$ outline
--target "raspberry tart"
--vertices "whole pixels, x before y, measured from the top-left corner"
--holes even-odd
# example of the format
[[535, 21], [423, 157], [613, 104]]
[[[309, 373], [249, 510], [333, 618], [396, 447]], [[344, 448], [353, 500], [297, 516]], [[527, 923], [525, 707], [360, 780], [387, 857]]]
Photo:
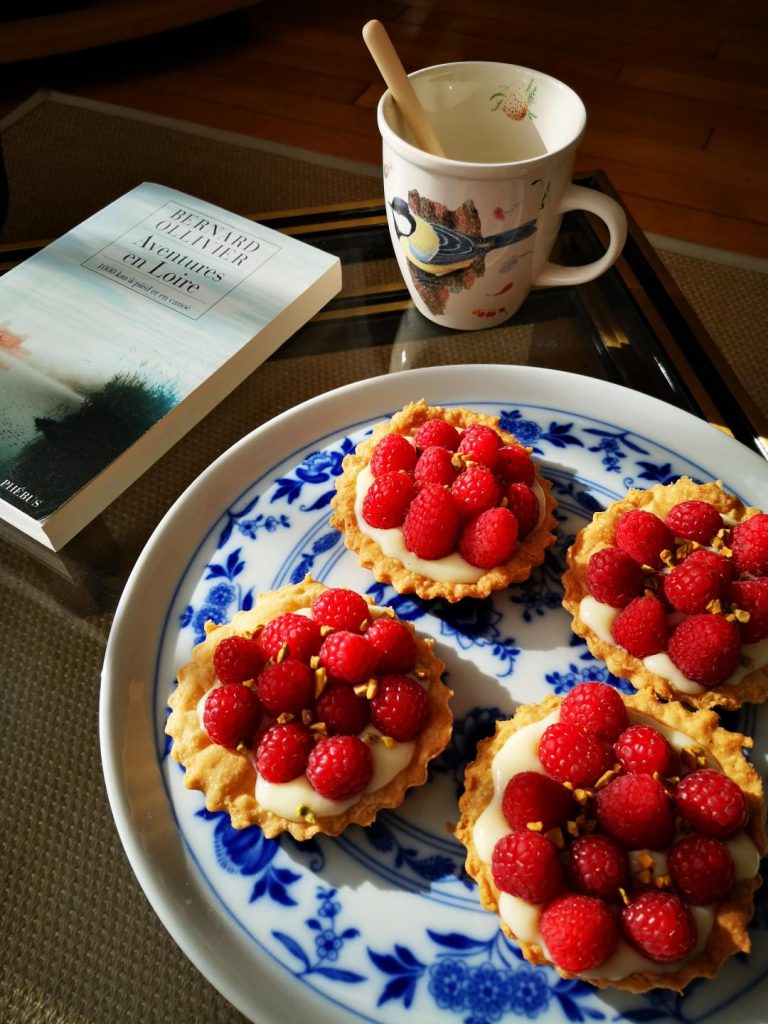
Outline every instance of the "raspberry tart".
[[303, 582], [260, 595], [253, 609], [237, 613], [229, 624], [209, 627], [205, 640], [194, 648], [190, 662], [178, 672], [178, 684], [168, 700], [171, 710], [165, 731], [173, 738], [171, 754], [185, 769], [184, 786], [204, 792], [208, 811], [227, 811], [235, 828], [259, 825], [268, 838], [286, 830], [299, 841], [320, 832], [335, 836], [352, 823], [369, 825], [380, 809], [400, 805], [408, 788], [425, 782], [428, 762], [447, 745], [453, 721], [448, 705], [452, 692], [440, 680], [444, 665], [433, 652], [433, 640], [417, 635], [412, 627], [348, 588], [328, 588], [308, 577]]
[[768, 695], [768, 514], [746, 506], [717, 483], [697, 484], [683, 477], [672, 484], [633, 490], [599, 514], [578, 534], [568, 552], [563, 604], [572, 616], [572, 628], [614, 674], [627, 678], [635, 688], [651, 687], [660, 695], [697, 707], [737, 708], [745, 702], [762, 702]]
[[466, 409], [433, 407], [422, 401], [410, 404], [386, 422], [376, 425], [372, 434], [344, 459], [342, 475], [337, 479], [331, 524], [343, 532], [346, 546], [357, 553], [360, 564], [371, 570], [379, 582], [390, 583], [399, 593], [414, 593], [425, 599], [441, 597], [453, 602], [469, 597], [483, 598], [493, 591], [527, 579], [555, 539], [554, 497], [530, 451], [499, 426], [499, 419]]
[[499, 914], [503, 931], [520, 945], [525, 958], [535, 964], [552, 964], [564, 977], [579, 977], [601, 988], [611, 986], [638, 993], [657, 987], [681, 991], [694, 977], [713, 977], [728, 956], [751, 949], [747, 926], [754, 912], [754, 892], [761, 883], [758, 864], [765, 851], [765, 811], [760, 777], [743, 756], [741, 747], [752, 745], [748, 738], [721, 728], [712, 710], [691, 711], [678, 702], [663, 702], [649, 689], [626, 698], [604, 683], [583, 683], [563, 698], [551, 697], [540, 704], [519, 707], [513, 719], [498, 723], [495, 735], [479, 744], [477, 759], [467, 768], [457, 836], [467, 848], [466, 870], [478, 882], [481, 904]]

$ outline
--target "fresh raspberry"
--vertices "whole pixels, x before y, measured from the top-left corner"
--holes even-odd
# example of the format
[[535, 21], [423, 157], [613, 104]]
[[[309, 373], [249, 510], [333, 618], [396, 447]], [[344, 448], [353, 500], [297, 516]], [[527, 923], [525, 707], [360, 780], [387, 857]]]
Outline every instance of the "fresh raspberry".
[[673, 532], [676, 537], [708, 545], [723, 525], [720, 514], [710, 503], [699, 500], [686, 500], [672, 507], [665, 516], [664, 522]]
[[732, 855], [726, 846], [719, 840], [708, 836], [689, 836], [676, 843], [668, 855], [668, 871], [674, 883], [689, 904], [704, 905], [721, 900], [728, 892], [733, 884], [735, 871]]
[[739, 665], [741, 654], [741, 642], [737, 625], [718, 615], [705, 613], [688, 617], [672, 629], [667, 646], [669, 657], [686, 677], [705, 686], [713, 686], [725, 681]]
[[560, 721], [579, 726], [603, 740], [614, 741], [628, 724], [628, 715], [623, 701], [618, 691], [605, 683], [595, 682], [586, 682], [575, 685], [563, 699], [560, 706]]
[[206, 697], [202, 719], [204, 728], [210, 740], [214, 743], [231, 748], [237, 747], [239, 743], [250, 741], [255, 733], [262, 711], [260, 702], [256, 694], [251, 688], [240, 683], [226, 683], [211, 690]]
[[420, 426], [416, 432], [414, 440], [418, 448], [425, 449], [435, 446], [445, 448], [453, 452], [457, 451], [460, 441], [460, 434], [454, 426], [439, 418], [435, 418], [427, 421]]
[[506, 785], [502, 800], [502, 812], [511, 829], [516, 831], [526, 829], [529, 823], [540, 822], [542, 832], [546, 832], [553, 828], [564, 826], [567, 820], [576, 814], [575, 803], [571, 792], [560, 783], [550, 777], [534, 771], [522, 771], [512, 776]]
[[601, 830], [614, 838], [627, 849], [644, 849], [661, 850], [669, 846], [674, 830], [674, 818], [670, 801], [661, 783], [649, 774], [627, 774], [616, 777], [596, 793], [596, 811], [598, 824]]
[[366, 631], [365, 636], [377, 655], [376, 670], [381, 673], [388, 672], [407, 673], [413, 670], [417, 659], [417, 647], [412, 631], [402, 622], [383, 616], [374, 620]]
[[618, 930], [611, 912], [601, 899], [579, 894], [562, 896], [551, 903], [544, 909], [540, 921], [541, 934], [554, 964], [564, 971], [575, 974], [598, 967], [614, 952], [619, 940]]
[[223, 638], [216, 646], [213, 656], [213, 663], [217, 678], [222, 683], [241, 683], [247, 680], [255, 680], [265, 664], [265, 659], [259, 644], [258, 638], [249, 638], [244, 636], [234, 635]]
[[333, 800], [347, 798], [362, 792], [370, 782], [373, 772], [373, 761], [371, 751], [368, 745], [356, 736], [348, 735], [336, 735], [322, 738], [316, 743], [309, 756], [306, 773], [311, 785], [320, 795]]
[[704, 564], [715, 570], [720, 575], [721, 581], [725, 584], [729, 583], [735, 577], [736, 569], [733, 560], [707, 548], [698, 548], [690, 553], [685, 560], [686, 563], [697, 564]]
[[760, 577], [768, 576], [768, 513], [760, 513], [733, 527], [730, 544], [733, 555], [733, 560], [739, 573]]
[[314, 702], [315, 675], [306, 663], [289, 658], [266, 667], [260, 675], [257, 686], [257, 694], [264, 708], [275, 716], [284, 713], [298, 715], [304, 708], [311, 708]]
[[709, 604], [719, 595], [722, 583], [720, 575], [715, 569], [700, 562], [687, 560], [673, 567], [664, 578], [664, 595], [675, 610], [688, 614], [696, 614], [705, 612]]
[[748, 808], [742, 791], [734, 781], [715, 769], [702, 768], [687, 775], [676, 785], [674, 798], [676, 808], [692, 830], [721, 840], [732, 836], [746, 825], [748, 818]]
[[519, 444], [499, 447], [496, 469], [497, 473], [506, 484], [521, 483], [531, 487], [535, 477], [535, 466], [528, 450]]
[[297, 660], [309, 662], [310, 658], [319, 651], [323, 639], [320, 624], [308, 616], [295, 613], [284, 613], [267, 623], [259, 635], [259, 644], [265, 656], [276, 660], [285, 646], [287, 655]]
[[527, 484], [520, 482], [514, 482], [509, 484], [504, 493], [507, 502], [507, 506], [514, 515], [518, 523], [518, 539], [522, 540], [531, 533], [538, 523], [540, 511], [538, 499], [535, 493]]
[[560, 782], [568, 782], [577, 787], [592, 786], [612, 764], [612, 754], [608, 745], [593, 735], [585, 731], [583, 727], [561, 721], [550, 724], [541, 737], [538, 753], [541, 763], [550, 776]]
[[620, 897], [619, 888], [628, 888], [629, 876], [629, 865], [626, 852], [610, 837], [598, 834], [580, 836], [574, 841], [569, 850], [566, 870], [569, 881], [576, 891], [616, 902]]
[[282, 724], [276, 724], [270, 727], [261, 739], [256, 752], [256, 770], [268, 783], [287, 783], [300, 776], [305, 772], [310, 754], [314, 745], [314, 738], [309, 728], [298, 722], [293, 721]]
[[323, 689], [316, 702], [316, 714], [318, 721], [323, 722], [329, 734], [343, 733], [353, 735], [361, 733], [370, 722], [370, 706], [367, 698], [358, 696], [352, 687], [344, 684], [332, 682]]
[[426, 691], [417, 680], [409, 676], [398, 674], [386, 674], [379, 678], [375, 692], [370, 701], [372, 723], [384, 734], [399, 742], [407, 742], [414, 739], [421, 731], [428, 713], [428, 697]]
[[501, 438], [495, 430], [485, 424], [475, 423], [465, 429], [462, 435], [458, 449], [460, 453], [466, 456], [468, 460], [485, 465], [492, 469], [496, 467], [499, 449], [501, 445]]
[[410, 505], [403, 524], [403, 536], [406, 549], [420, 558], [431, 560], [441, 558], [455, 550], [460, 526], [459, 514], [449, 493], [443, 488], [437, 485], [427, 484], [419, 492]]
[[606, 547], [593, 553], [590, 557], [587, 570], [587, 584], [590, 594], [601, 603], [620, 608], [625, 606], [643, 591], [644, 575], [641, 567], [630, 555], [616, 547]]
[[378, 529], [387, 529], [402, 526], [409, 507], [416, 493], [416, 488], [413, 478], [402, 472], [385, 473], [373, 480], [363, 499], [362, 506], [362, 516], [369, 525]]
[[326, 670], [328, 675], [339, 681], [352, 685], [361, 683], [369, 678], [375, 669], [377, 657], [366, 636], [348, 631], [342, 630], [328, 634], [325, 638], [319, 652], [320, 663]]
[[370, 460], [370, 468], [375, 478], [387, 472], [406, 471], [412, 470], [418, 458], [417, 449], [404, 436], [396, 433], [391, 433], [384, 436], [374, 447]]
[[630, 773], [666, 776], [672, 774], [677, 760], [675, 752], [666, 739], [659, 731], [651, 726], [637, 723], [630, 725], [619, 737], [614, 745], [614, 755], [625, 771]]
[[662, 551], [671, 549], [674, 543], [674, 535], [668, 526], [655, 514], [642, 509], [632, 509], [621, 514], [616, 522], [615, 542], [618, 547], [626, 552], [639, 564], [659, 568], [663, 563], [661, 556]]
[[611, 633], [613, 641], [635, 657], [641, 659], [664, 650], [668, 635], [668, 628], [665, 608], [656, 596], [649, 595], [634, 598], [626, 607], [621, 610], [611, 626]]
[[491, 866], [494, 882], [500, 890], [531, 903], [540, 904], [549, 902], [562, 888], [562, 868], [557, 847], [549, 838], [537, 832], [522, 830], [506, 834], [498, 841], [493, 849]]
[[329, 626], [336, 630], [342, 630], [354, 632], [360, 632], [369, 620], [370, 614], [370, 608], [366, 600], [359, 594], [352, 590], [344, 588], [331, 588], [320, 593], [312, 605], [312, 613], [315, 619], [322, 625]]
[[697, 934], [694, 922], [686, 906], [678, 896], [669, 892], [649, 890], [642, 893], [622, 910], [622, 926], [628, 940], [642, 953], [655, 962], [670, 963], [681, 959], [688, 954], [696, 942]]
[[747, 622], [739, 622], [738, 628], [743, 643], [755, 643], [768, 637], [768, 579], [762, 578], [755, 580], [745, 580], [735, 581], [726, 587], [723, 595], [725, 603], [729, 609], [737, 609], [750, 614]]
[[509, 508], [497, 507], [486, 510], [467, 523], [461, 534], [458, 545], [461, 556], [470, 564], [483, 569], [489, 569], [502, 564], [510, 558], [517, 544], [518, 522]]
[[470, 519], [484, 511], [498, 505], [502, 496], [502, 489], [494, 473], [486, 466], [478, 464], [468, 467], [457, 476], [451, 487], [451, 494], [459, 512], [463, 518]]
[[449, 449], [435, 446], [427, 449], [420, 455], [414, 470], [414, 480], [417, 487], [422, 487], [426, 484], [433, 484], [443, 486], [450, 486], [457, 477], [459, 470], [453, 463], [454, 455]]

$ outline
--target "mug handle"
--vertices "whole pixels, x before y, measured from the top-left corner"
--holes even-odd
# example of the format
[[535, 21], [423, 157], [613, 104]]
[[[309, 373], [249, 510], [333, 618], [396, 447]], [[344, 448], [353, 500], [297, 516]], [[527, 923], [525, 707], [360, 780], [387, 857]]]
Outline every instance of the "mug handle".
[[606, 225], [609, 231], [609, 243], [605, 254], [597, 260], [585, 265], [570, 267], [548, 262], [533, 282], [534, 287], [572, 285], [586, 283], [601, 275], [615, 263], [625, 243], [627, 231], [626, 216], [621, 206], [612, 198], [588, 188], [571, 184], [566, 189], [560, 201], [558, 213], [563, 214], [572, 210], [585, 210], [598, 216]]

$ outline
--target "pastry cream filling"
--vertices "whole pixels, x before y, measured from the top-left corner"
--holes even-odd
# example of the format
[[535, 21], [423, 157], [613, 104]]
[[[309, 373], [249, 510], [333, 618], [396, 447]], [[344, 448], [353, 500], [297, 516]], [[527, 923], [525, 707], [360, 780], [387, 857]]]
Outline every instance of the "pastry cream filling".
[[[600, 602], [589, 594], [580, 601], [579, 614], [583, 622], [604, 642], [617, 646], [612, 637], [611, 630], [613, 623], [621, 610]], [[685, 676], [677, 667], [665, 651], [640, 659], [648, 670], [668, 680], [680, 693], [695, 694], [704, 692], [707, 688]], [[749, 673], [768, 664], [768, 638], [753, 644], [743, 644], [742, 649], [742, 664], [724, 681], [723, 686], [732, 686], [738, 683]]]
[[[346, 799], [334, 800], [322, 796], [316, 792], [304, 774], [287, 783], [270, 783], [257, 773], [254, 796], [261, 807], [285, 819], [298, 822], [305, 819], [307, 808], [317, 817], [327, 817], [342, 813], [359, 801], [364, 794], [376, 792], [384, 787], [411, 762], [416, 746], [416, 741], [385, 743], [375, 742], [383, 734], [373, 726], [369, 726], [359, 735], [374, 737], [369, 746], [372, 754], [373, 770], [371, 778], [365, 789]], [[206, 701], [212, 690], [221, 684], [217, 681], [214, 686], [203, 695], [197, 705], [197, 713], [201, 729], [206, 732], [203, 722]], [[369, 610], [371, 619], [380, 617], [384, 610], [373, 605]], [[310, 608], [299, 608], [294, 613], [313, 617]], [[255, 759], [252, 755], [251, 759], [255, 769]], [[422, 680], [418, 680], [421, 686], [425, 685]]]
[[[362, 512], [363, 500], [374, 479], [370, 468], [367, 464], [359, 471], [356, 481], [355, 515], [360, 531], [378, 544], [384, 554], [402, 563], [405, 569], [441, 583], [475, 583], [488, 571], [470, 564], [456, 551], [442, 558], [433, 560], [422, 559], [406, 549], [401, 527], [383, 529], [370, 526], [364, 518]], [[535, 529], [544, 521], [546, 505], [543, 493], [538, 481], [534, 481], [532, 488], [536, 496], [539, 507], [539, 514]]]
[[[491, 863], [493, 850], [496, 844], [509, 830], [502, 808], [503, 793], [511, 776], [527, 769], [546, 774], [537, 753], [541, 737], [548, 726], [559, 720], [559, 708], [547, 716], [514, 732], [493, 758], [491, 769], [494, 791], [490, 802], [477, 819], [473, 828], [472, 837], [478, 856], [487, 864]], [[502, 891], [499, 895], [499, 915], [519, 940], [538, 944], [547, 958], [551, 960], [540, 932], [539, 923], [543, 906], [532, 904]], [[666, 965], [649, 960], [621, 938], [617, 948], [609, 958], [592, 971], [583, 972], [583, 977], [595, 977], [615, 981], [639, 971], [676, 971], [680, 962]], [[759, 852], [749, 836], [744, 832], [725, 842], [734, 860], [735, 881], [750, 879], [756, 875], [760, 861]], [[686, 959], [705, 948], [714, 919], [715, 905], [689, 906], [697, 931], [697, 942]], [[690, 737], [645, 715], [629, 711], [630, 722], [653, 725], [678, 752], [695, 743]], [[662, 851], [638, 851], [629, 851], [630, 866], [634, 869], [643, 854], [650, 853], [653, 857], [655, 874], [666, 874], [666, 853]], [[708, 766], [720, 769], [719, 763], [707, 752]]]

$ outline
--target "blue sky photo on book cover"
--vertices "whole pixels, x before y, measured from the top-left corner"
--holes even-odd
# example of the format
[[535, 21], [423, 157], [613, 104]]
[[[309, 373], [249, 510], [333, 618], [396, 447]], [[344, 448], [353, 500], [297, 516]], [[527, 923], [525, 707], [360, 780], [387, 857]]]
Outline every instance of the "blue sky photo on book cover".
[[[335, 257], [265, 227], [159, 185], [143, 184], [98, 213], [0, 279], [0, 498], [36, 520], [44, 520], [191, 394], [338, 262]], [[281, 338], [253, 362], [255, 366], [285, 338]], [[322, 305], [339, 287], [330, 283]]]

